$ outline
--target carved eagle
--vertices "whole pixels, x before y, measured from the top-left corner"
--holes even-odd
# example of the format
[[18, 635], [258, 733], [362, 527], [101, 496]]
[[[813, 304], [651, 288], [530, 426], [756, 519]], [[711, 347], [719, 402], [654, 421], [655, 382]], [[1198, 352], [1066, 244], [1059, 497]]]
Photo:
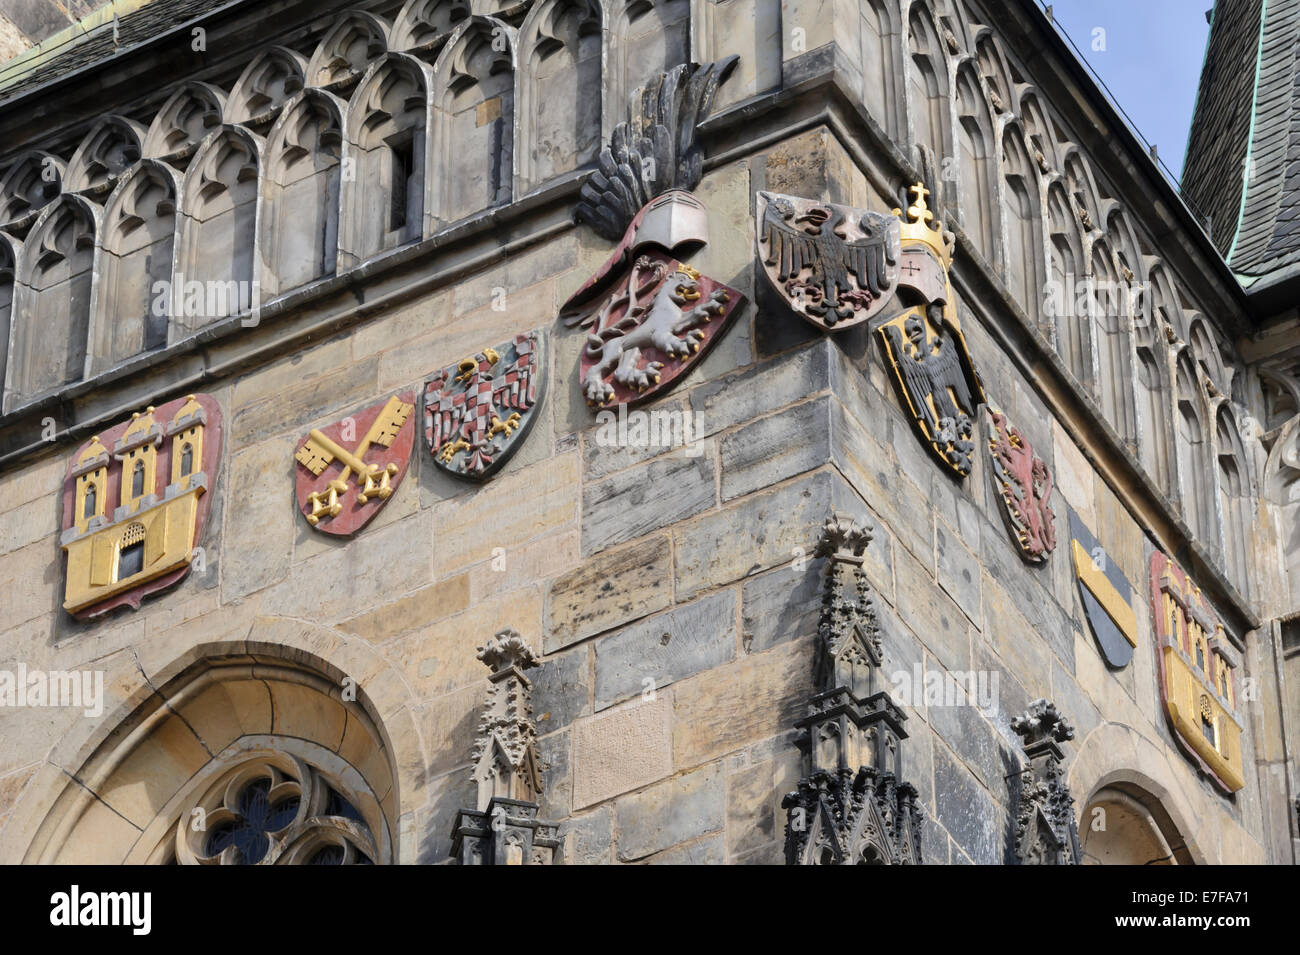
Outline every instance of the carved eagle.
[[[766, 248], [765, 264], [776, 267], [778, 282], [797, 281], [805, 269], [811, 273], [804, 285], [816, 287], [820, 293], [816, 300], [804, 303], [807, 311], [825, 320], [828, 325], [848, 316], [860, 305], [841, 299], [844, 294], [866, 289], [873, 298], [880, 296], [891, 284], [886, 267], [895, 264], [894, 250], [890, 247], [887, 223], [867, 212], [857, 222], [863, 237], [849, 240], [841, 230], [847, 214], [837, 207], [816, 206], [799, 216], [790, 200], [777, 196], [767, 196], [767, 204], [761, 225], [761, 240]], [[856, 286], [849, 278], [850, 273], [856, 280]]]

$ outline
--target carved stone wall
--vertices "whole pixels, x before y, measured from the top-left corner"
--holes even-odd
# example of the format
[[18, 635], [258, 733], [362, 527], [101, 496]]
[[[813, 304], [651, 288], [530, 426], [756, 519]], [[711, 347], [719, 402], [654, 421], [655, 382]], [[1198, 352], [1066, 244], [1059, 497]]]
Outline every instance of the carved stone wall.
[[[1077, 729], [1065, 771], [1077, 814], [1118, 789], [1160, 817], [1162, 838], [1190, 861], [1293, 861], [1294, 787], [1288, 790], [1277, 661], [1298, 658], [1279, 628], [1252, 629], [1286, 577], [1276, 553], [1289, 524], [1256, 522], [1262, 447], [1247, 426], [1257, 379], [1235, 347], [1245, 319], [1192, 232], [1113, 130], [1078, 129], [1074, 80], [1032, 73], [1016, 52], [1049, 42], [1028, 4], [824, 0], [519, 5], [412, 1], [354, 6], [266, 29], [259, 42], [222, 46], [222, 23], [211, 22], [211, 65], [191, 76], [161, 52], [80, 120], [7, 140], [0, 183], [0, 329], [7, 331], [6, 413], [0, 417], [0, 670], [103, 672], [103, 711], [32, 706], [0, 708], [0, 859], [119, 859], [174, 834], [186, 779], [244, 735], [309, 738], [338, 759], [297, 757], [351, 789], [373, 839], [391, 836], [389, 861], [438, 863], [450, 858], [457, 812], [480, 804], [471, 756], [484, 700], [478, 645], [505, 627], [529, 636], [540, 665], [528, 669], [543, 788], [534, 817], [558, 823], [555, 862], [783, 862], [785, 797], [806, 773], [793, 726], [816, 689], [817, 625], [825, 560], [810, 549], [828, 512], [875, 526], [863, 563], [881, 628], [882, 684], [907, 722], [905, 779], [915, 786], [925, 864], [1005, 862], [1017, 807], [1005, 777], [1022, 750], [1008, 722], [1037, 698], [1052, 698]], [[1049, 497], [1062, 545], [1031, 564], [1008, 530], [1002, 489], [980, 436], [968, 476], [948, 474], [917, 436], [869, 328], [831, 335], [771, 305], [755, 252], [757, 193], [794, 196], [889, 215], [923, 178], [937, 222], [953, 232], [952, 303], [983, 386], [1053, 476]], [[626, 94], [663, 66], [740, 57], [704, 125], [697, 199], [710, 239], [680, 260], [744, 298], [706, 355], [619, 425], [590, 409], [578, 377], [589, 333], [558, 320], [561, 307], [611, 256], [617, 243], [571, 220], [595, 152], [627, 117]], [[193, 391], [214, 396], [227, 433], [203, 554], [182, 584], [130, 611], [79, 624], [64, 613], [58, 507], [69, 455], [100, 428]], [[486, 483], [450, 475], [417, 439], [406, 476], [378, 515], [352, 537], [326, 537], [307, 524], [290, 491], [299, 442], [496, 346], [541, 331], [548, 387], [525, 441]], [[1146, 573], [1155, 546], [1177, 556], [1221, 617], [1261, 698], [1243, 710], [1244, 789], [1224, 796], [1174, 746], [1160, 706]], [[1130, 585], [1137, 643], [1127, 669], [1109, 670], [1092, 639], [1065, 533], [1075, 514]], [[235, 687], [176, 700], [192, 732], [151, 709], [155, 688], [220, 656], [256, 682], [268, 666], [315, 674], [328, 693], [278, 679], [274, 722], [231, 723], [250, 706]], [[1145, 285], [1146, 322], [1048, 315], [1046, 281], [1090, 275]], [[197, 317], [140, 311], [159, 275], [259, 281], [258, 320], [224, 300]], [[0, 131], [54, 99], [58, 86], [0, 101]], [[600, 63], [600, 98], [567, 106]], [[81, 772], [112, 815], [67, 786]], [[132, 780], [164, 768], [168, 786], [132, 789]], [[116, 747], [121, 726], [142, 727], [134, 750]], [[179, 758], [150, 734], [177, 732]]]

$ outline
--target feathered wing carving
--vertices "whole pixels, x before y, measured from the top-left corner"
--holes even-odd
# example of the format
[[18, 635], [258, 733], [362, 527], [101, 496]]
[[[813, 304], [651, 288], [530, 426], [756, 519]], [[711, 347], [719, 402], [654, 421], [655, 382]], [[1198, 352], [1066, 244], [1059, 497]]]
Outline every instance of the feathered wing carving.
[[614, 242], [621, 239], [636, 213], [651, 200], [673, 189], [693, 190], [702, 177], [703, 151], [697, 139], [697, 126], [709, 115], [718, 86], [730, 73], [739, 57], [733, 56], [705, 65], [683, 64], [661, 74], [632, 96], [629, 120], [618, 125], [598, 157], [598, 169], [582, 187], [576, 214], [578, 221], [589, 223], [598, 234]]

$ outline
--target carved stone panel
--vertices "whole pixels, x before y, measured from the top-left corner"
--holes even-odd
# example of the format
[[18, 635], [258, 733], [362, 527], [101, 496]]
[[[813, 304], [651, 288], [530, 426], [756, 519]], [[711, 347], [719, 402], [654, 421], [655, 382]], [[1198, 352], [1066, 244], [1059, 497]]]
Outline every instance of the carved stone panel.
[[207, 521], [220, 469], [223, 429], [219, 405], [213, 397], [199, 393], [149, 409], [85, 442], [72, 457], [64, 483], [61, 546], [68, 558], [64, 608], [82, 621], [126, 604], [138, 610], [143, 597], [172, 586], [187, 575]]
[[501, 469], [523, 442], [545, 397], [546, 365], [541, 332], [518, 335], [513, 341], [482, 351], [438, 372], [426, 383], [424, 400], [426, 441], [438, 467], [456, 476], [482, 481]]
[[795, 312], [819, 328], [838, 331], [863, 323], [883, 309], [896, 291], [900, 253], [899, 223], [896, 217], [787, 195], [758, 192], [756, 210], [758, 255], [768, 280]]
[[1168, 721], [1182, 750], [1224, 791], [1232, 794], [1244, 786], [1242, 738], [1244, 722], [1237, 709], [1238, 655], [1208, 601], [1186, 573], [1159, 550], [1152, 555], [1150, 570], [1151, 597], [1161, 699]]
[[1014, 540], [1025, 560], [1041, 564], [1056, 547], [1055, 515], [1050, 503], [1053, 481], [1049, 467], [1036, 453], [1021, 430], [1013, 426], [1003, 412], [990, 406], [986, 408], [987, 420], [987, 439], [991, 462], [991, 474], [1003, 504], [1003, 513]]
[[400, 484], [408, 467], [414, 442], [414, 392], [407, 392], [348, 416], [324, 428], [314, 429], [301, 439], [295, 452], [297, 504], [310, 526], [323, 533], [338, 536], [352, 535], [372, 520]]

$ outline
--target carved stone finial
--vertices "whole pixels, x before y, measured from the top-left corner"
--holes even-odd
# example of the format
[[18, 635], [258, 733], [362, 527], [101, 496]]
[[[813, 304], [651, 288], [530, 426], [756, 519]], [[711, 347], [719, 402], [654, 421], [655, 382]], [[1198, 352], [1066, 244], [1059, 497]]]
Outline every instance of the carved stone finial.
[[538, 820], [538, 798], [544, 788], [532, 714], [531, 685], [523, 671], [539, 666], [536, 654], [516, 631], [505, 628], [478, 650], [477, 658], [491, 668], [490, 684], [472, 753], [472, 772], [479, 789], [477, 809], [460, 809], [454, 826], [452, 856], [462, 864], [550, 864], [559, 845], [557, 825]]
[[837, 514], [827, 518], [815, 552], [817, 557], [828, 557], [834, 560], [843, 560], [848, 559], [860, 564], [867, 547], [873, 539], [873, 527], [868, 523], [860, 527], [853, 517]]
[[499, 631], [485, 646], [479, 648], [477, 657], [492, 669], [489, 689], [472, 754], [475, 778], [478, 783], [478, 806], [483, 810], [496, 795], [513, 799], [532, 800], [542, 792], [542, 784], [535, 744], [536, 732], [532, 718], [531, 683], [523, 674], [523, 670], [538, 666], [535, 653], [514, 630]]
[[1074, 738], [1074, 729], [1061, 715], [1053, 702], [1041, 698], [1032, 702], [1026, 712], [1012, 720], [1011, 727], [1022, 739], [1027, 750], [1049, 738], [1057, 742], [1064, 742]]
[[1017, 808], [1014, 854], [1020, 864], [1043, 865], [1071, 865], [1079, 862], [1078, 835], [1073, 813], [1074, 802], [1066, 782], [1062, 764], [1063, 754], [1058, 744], [1074, 738], [1074, 729], [1062, 716], [1054, 703], [1045, 699], [1032, 701], [1026, 712], [1012, 720], [1011, 727], [1022, 739], [1030, 763], [1019, 774], [1020, 793]]
[[876, 689], [876, 676], [882, 661], [880, 629], [862, 563], [873, 530], [842, 514], [827, 519], [815, 553], [828, 559], [825, 573], [816, 683], [820, 690], [808, 701], [808, 716], [797, 722], [806, 770], [797, 790], [788, 794], [782, 803], [787, 812], [786, 852], [787, 864], [915, 864], [921, 861], [922, 808], [918, 805], [916, 788], [902, 780], [901, 742], [908, 736], [902, 727], [906, 717], [885, 691]]

